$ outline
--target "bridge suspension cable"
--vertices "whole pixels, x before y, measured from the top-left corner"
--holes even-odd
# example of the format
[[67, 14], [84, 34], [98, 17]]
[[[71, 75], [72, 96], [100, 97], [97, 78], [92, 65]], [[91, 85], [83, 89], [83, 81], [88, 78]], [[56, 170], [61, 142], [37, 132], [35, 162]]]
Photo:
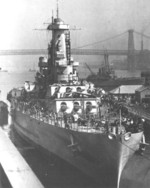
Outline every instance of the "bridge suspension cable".
[[[110, 40], [114, 39], [123, 35], [126, 33], [129, 33], [129, 31], [126, 31], [122, 33], [112, 37], [99, 41], [95, 42], [96, 43], [86, 44], [86, 45], [74, 48], [71, 49], [71, 53], [75, 55], [104, 55], [106, 54], [106, 50], [104, 49], [88, 49], [83, 47], [85, 47], [100, 43]], [[19, 49], [15, 50], [15, 49], [13, 50], [0, 50], [0, 56], [3, 55], [36, 55], [47, 55], [47, 49]], [[111, 50], [107, 49], [107, 54], [112, 55], [128, 55], [128, 49], [120, 50]], [[133, 31], [137, 34], [141, 36], [148, 37], [146, 38], [150, 39], [150, 36], [148, 36], [144, 34], [137, 31]], [[134, 53], [137, 54], [138, 54], [142, 51], [138, 50], [135, 50], [134, 48]]]
[[143, 33], [136, 31], [134, 31], [135, 33], [141, 36], [143, 36], [148, 39], [150, 39], [150, 36], [146, 35]]
[[125, 32], [119, 34], [108, 38], [103, 40], [92, 43], [81, 46], [74, 48], [72, 49], [77, 49], [86, 47], [94, 45], [105, 42], [109, 40], [111, 40], [121, 36], [128, 32], [129, 31], [125, 31]]

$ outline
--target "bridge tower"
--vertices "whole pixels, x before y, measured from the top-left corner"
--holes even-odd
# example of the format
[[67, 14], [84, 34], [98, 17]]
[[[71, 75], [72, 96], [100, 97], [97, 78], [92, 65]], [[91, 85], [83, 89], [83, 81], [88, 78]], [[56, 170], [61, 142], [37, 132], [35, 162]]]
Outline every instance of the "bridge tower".
[[129, 29], [131, 30], [128, 30], [128, 55], [127, 59], [128, 61], [128, 70], [130, 71], [134, 71], [135, 69], [135, 54], [134, 39], [134, 35], [133, 34], [134, 30], [133, 29]]

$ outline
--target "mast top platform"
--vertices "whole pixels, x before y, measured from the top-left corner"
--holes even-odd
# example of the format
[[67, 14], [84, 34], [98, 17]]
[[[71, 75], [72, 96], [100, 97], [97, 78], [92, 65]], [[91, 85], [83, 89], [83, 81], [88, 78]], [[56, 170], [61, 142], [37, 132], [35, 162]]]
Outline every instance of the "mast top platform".
[[69, 25], [64, 23], [64, 21], [59, 18], [54, 18], [54, 20], [47, 28], [47, 30], [69, 30]]
[[64, 21], [60, 18], [59, 17], [59, 0], [57, 0], [57, 7], [56, 14], [56, 18], [53, 17], [53, 10], [52, 13], [52, 23], [48, 25], [47, 30], [69, 30], [69, 25], [64, 23]]

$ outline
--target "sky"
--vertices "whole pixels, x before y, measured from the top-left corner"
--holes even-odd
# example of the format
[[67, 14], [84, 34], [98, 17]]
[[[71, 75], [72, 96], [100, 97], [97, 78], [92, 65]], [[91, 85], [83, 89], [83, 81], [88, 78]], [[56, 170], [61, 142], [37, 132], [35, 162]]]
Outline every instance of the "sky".
[[[145, 34], [150, 35], [150, 13], [149, 9], [150, 5], [150, 0], [60, 0], [59, 5], [60, 12], [60, 16], [68, 25], [69, 23], [71, 28], [75, 26], [82, 29], [77, 31], [72, 31], [71, 38], [72, 36], [72, 47], [77, 47], [96, 42], [124, 32], [131, 28], [141, 32], [142, 30]], [[54, 14], [55, 16], [56, 4], [56, 0], [0, 0], [0, 50], [9, 49], [32, 49], [47, 48], [47, 43], [48, 35], [46, 31], [38, 31], [34, 29], [43, 29], [47, 27], [47, 25], [42, 23], [51, 23], [52, 10], [54, 10]], [[119, 42], [122, 46], [124, 42], [123, 42]], [[127, 35], [124, 40], [128, 41], [127, 40]], [[102, 47], [107, 44], [101, 44]]]

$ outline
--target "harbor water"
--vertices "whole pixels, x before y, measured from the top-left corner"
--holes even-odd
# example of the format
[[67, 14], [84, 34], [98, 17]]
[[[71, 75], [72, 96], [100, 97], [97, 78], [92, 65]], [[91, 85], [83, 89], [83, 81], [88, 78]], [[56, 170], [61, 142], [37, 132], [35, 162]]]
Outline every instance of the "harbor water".
[[[4, 127], [5, 132], [6, 132], [28, 163], [40, 180], [46, 188], [52, 187], [55, 188], [84, 188], [84, 187], [89, 188], [99, 187], [100, 188], [105, 188], [105, 185], [101, 186], [97, 185], [93, 180], [80, 172], [76, 169], [60, 159], [55, 156], [51, 155], [45, 155], [45, 153], [37, 149], [32, 145], [21, 139], [19, 135], [13, 130], [13, 125], [11, 125], [11, 119], [8, 125]], [[135, 154], [129, 161], [123, 171], [120, 184], [120, 188], [146, 188], [150, 187], [150, 146], [147, 146], [146, 152], [143, 156]], [[14, 87], [21, 87], [25, 81], [33, 81], [34, 79], [35, 72], [26, 71], [22, 72], [11, 71], [5, 72], [0, 72], [0, 80], [1, 100], [7, 101], [6, 98], [7, 93]], [[108, 177], [99, 177], [102, 179]]]

